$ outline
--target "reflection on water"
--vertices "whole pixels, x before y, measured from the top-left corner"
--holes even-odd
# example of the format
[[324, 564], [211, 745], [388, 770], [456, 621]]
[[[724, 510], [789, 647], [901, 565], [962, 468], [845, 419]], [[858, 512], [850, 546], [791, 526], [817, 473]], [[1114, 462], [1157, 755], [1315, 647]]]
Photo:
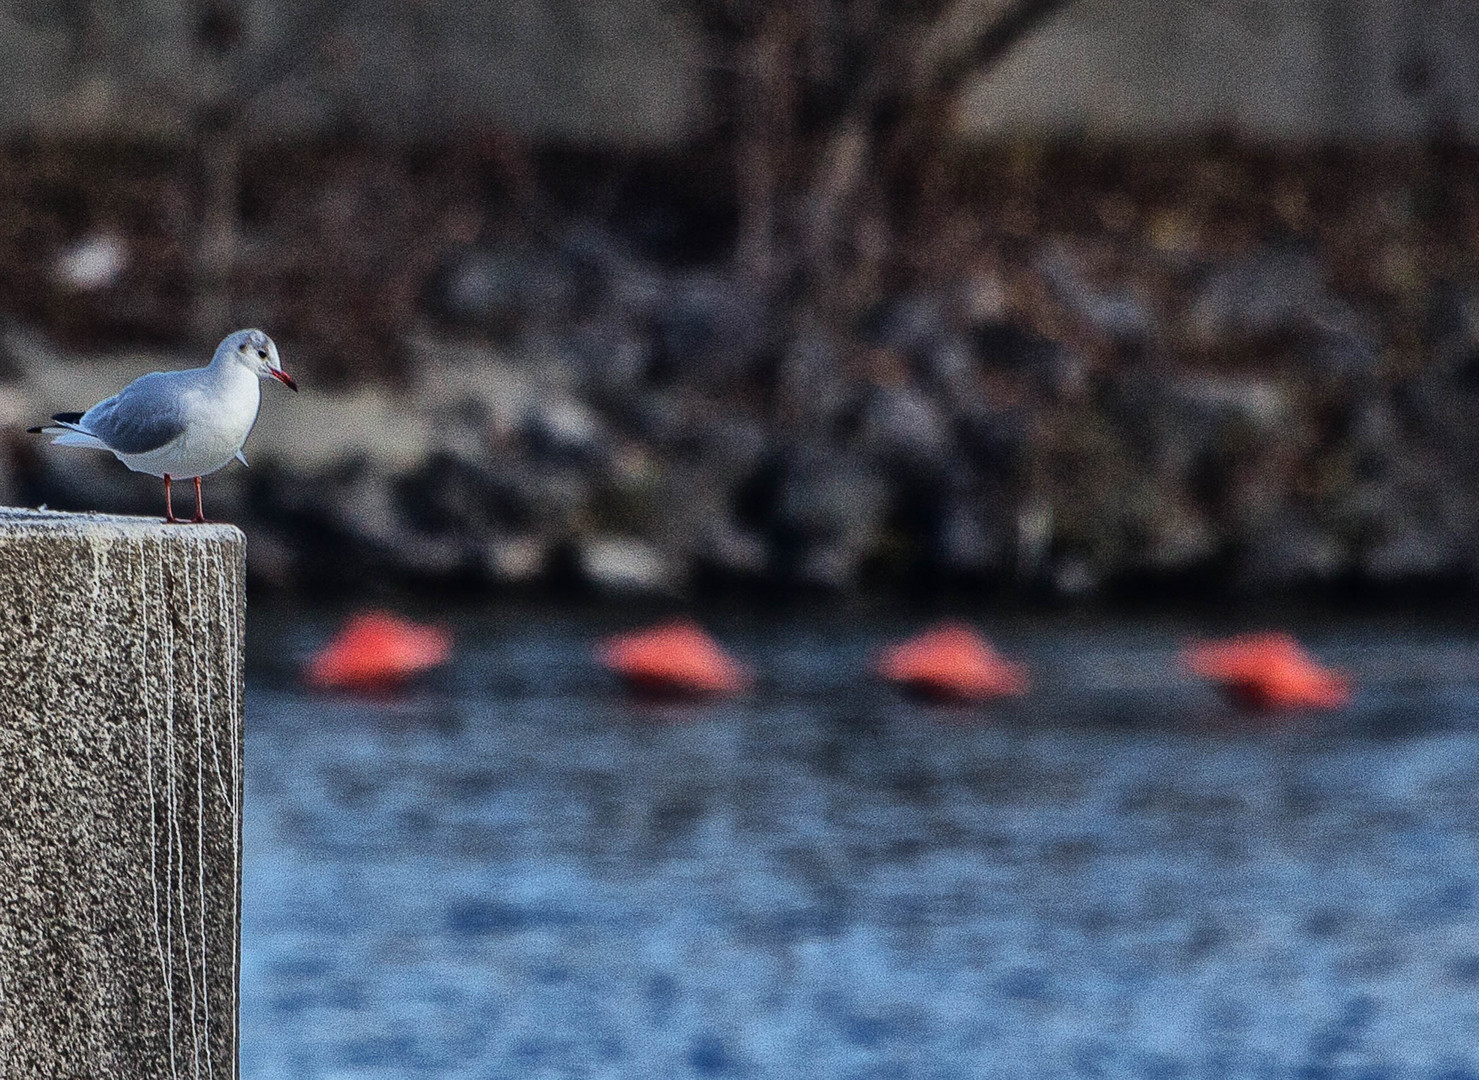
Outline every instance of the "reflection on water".
[[247, 1080], [347, 1077], [624, 1077], [1475, 1076], [1479, 1063], [1479, 641], [1370, 626], [1307, 637], [1321, 655], [1364, 676], [1357, 706], [1335, 719], [1240, 722], [1207, 691], [1172, 672], [1180, 627], [1042, 623], [988, 628], [1007, 652], [1032, 661], [1042, 691], [1007, 708], [942, 712], [901, 702], [862, 676], [865, 657], [899, 626], [816, 623], [715, 628], [766, 679], [741, 703], [669, 709], [627, 703], [587, 662], [593, 624], [549, 617], [464, 626], [459, 665], [408, 697], [382, 703], [305, 697], [273, 670], [329, 629], [301, 624], [268, 649], [249, 688], [242, 1065]]

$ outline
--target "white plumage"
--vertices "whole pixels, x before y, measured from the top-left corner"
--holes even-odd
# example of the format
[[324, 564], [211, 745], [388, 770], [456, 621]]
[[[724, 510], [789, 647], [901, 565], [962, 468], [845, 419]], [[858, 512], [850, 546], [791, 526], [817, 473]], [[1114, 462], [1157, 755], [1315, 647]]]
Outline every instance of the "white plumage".
[[52, 424], [30, 431], [53, 435], [53, 444], [109, 450], [131, 470], [164, 478], [166, 487], [167, 521], [175, 521], [169, 496], [172, 478], [194, 478], [197, 494], [196, 521], [203, 520], [199, 504], [200, 477], [211, 474], [236, 459], [246, 464], [242, 449], [256, 421], [260, 404], [260, 380], [271, 376], [296, 391], [296, 383], [283, 371], [275, 344], [262, 330], [240, 330], [223, 339], [208, 366], [183, 371], [150, 373], [134, 381], [117, 394], [80, 413], [55, 414]]

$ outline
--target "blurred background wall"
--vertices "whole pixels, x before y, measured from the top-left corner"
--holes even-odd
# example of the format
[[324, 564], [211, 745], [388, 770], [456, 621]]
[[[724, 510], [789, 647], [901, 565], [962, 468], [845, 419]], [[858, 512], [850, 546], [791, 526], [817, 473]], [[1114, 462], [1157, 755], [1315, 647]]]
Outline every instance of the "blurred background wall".
[[280, 136], [326, 135], [349, 124], [385, 137], [420, 139], [459, 132], [468, 124], [505, 125], [531, 136], [610, 144], [670, 143], [682, 137], [701, 107], [695, 41], [677, 10], [660, 0], [589, 4], [540, 0], [291, 2], [213, 3], [161, 0], [121, 5], [97, 0], [7, 3], [0, 29], [5, 68], [1, 121], [10, 132], [40, 130], [59, 135], [179, 135], [189, 130], [195, 104], [217, 93], [218, 60], [253, 68], [237, 91], [250, 98], [249, 127], [253, 133]]
[[[276, 136], [325, 135], [349, 125], [392, 139], [456, 134], [470, 124], [497, 125], [540, 139], [622, 146], [678, 144], [706, 122], [705, 46], [691, 7], [673, 0], [616, 0], [587, 4], [558, 0], [361, 0], [345, 3], [209, 3], [163, 0], [118, 4], [97, 0], [12, 0], [0, 10], [0, 130], [68, 135], [181, 135], [192, 121], [191, 104], [211, 96], [214, 51], [245, 53], [256, 70], [248, 82], [250, 130]], [[1438, 126], [1472, 135], [1479, 130], [1479, 12], [1459, 0], [1403, 1], [1081, 0], [971, 86], [960, 108], [961, 131], [977, 138], [1015, 129], [1166, 136], [1225, 126], [1279, 139], [1423, 137]]]
[[1472, 135], [1479, 131], [1478, 11], [1462, 2], [1403, 3], [1398, 0], [1295, 0], [1246, 4], [1228, 0], [1085, 0], [1012, 54], [990, 76], [975, 83], [963, 108], [963, 127], [979, 137], [1015, 128], [1115, 133], [1122, 136], [1184, 134], [1219, 126], [1284, 140], [1421, 138], [1440, 128]]

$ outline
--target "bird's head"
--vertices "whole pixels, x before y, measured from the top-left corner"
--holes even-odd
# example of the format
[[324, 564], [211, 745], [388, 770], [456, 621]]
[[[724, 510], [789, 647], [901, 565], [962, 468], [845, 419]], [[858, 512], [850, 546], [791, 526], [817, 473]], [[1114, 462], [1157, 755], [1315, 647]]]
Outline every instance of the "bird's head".
[[275, 378], [296, 392], [297, 387], [293, 378], [283, 371], [276, 346], [263, 331], [255, 329], [238, 330], [227, 336], [217, 348], [214, 361], [237, 362], [242, 364], [260, 378]]

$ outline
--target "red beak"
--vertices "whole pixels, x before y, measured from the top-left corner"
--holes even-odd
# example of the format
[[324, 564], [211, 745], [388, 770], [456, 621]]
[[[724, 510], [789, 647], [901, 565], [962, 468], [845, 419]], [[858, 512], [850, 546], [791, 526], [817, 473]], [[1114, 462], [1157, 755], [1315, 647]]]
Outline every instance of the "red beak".
[[291, 390], [297, 392], [298, 388], [296, 383], [293, 378], [286, 373], [279, 369], [269, 369], [272, 376], [282, 382]]

